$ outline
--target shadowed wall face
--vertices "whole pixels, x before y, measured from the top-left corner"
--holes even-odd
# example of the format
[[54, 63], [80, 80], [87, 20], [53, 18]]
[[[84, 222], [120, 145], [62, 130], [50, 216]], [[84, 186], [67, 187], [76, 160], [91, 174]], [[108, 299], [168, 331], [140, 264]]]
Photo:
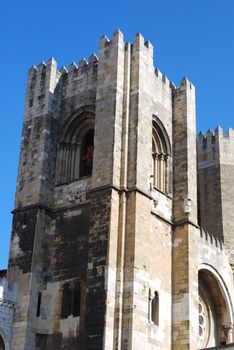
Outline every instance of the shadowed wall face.
[[221, 240], [225, 243], [225, 247], [230, 257], [230, 263], [234, 264], [234, 241], [233, 237], [234, 227], [234, 216], [233, 212], [234, 200], [234, 188], [233, 184], [234, 164], [234, 131], [230, 128], [227, 134], [224, 134], [222, 129], [219, 126], [213, 134], [210, 130], [204, 136], [201, 132], [198, 136], [197, 144], [198, 156], [198, 189], [199, 209], [198, 207], [200, 225], [202, 228]]

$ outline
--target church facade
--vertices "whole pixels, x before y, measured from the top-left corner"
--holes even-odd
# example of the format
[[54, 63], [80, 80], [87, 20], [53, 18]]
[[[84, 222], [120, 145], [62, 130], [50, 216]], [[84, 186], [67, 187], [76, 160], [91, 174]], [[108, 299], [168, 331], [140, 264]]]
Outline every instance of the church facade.
[[234, 343], [233, 333], [234, 301], [233, 275], [234, 253], [234, 190], [233, 181], [234, 159], [234, 130], [224, 134], [221, 128], [196, 136], [195, 87], [185, 77], [178, 88], [153, 65], [153, 46], [138, 33], [132, 44], [125, 43], [121, 32], [117, 30], [110, 41], [105, 35], [99, 40], [99, 54], [72, 64], [59, 70], [54, 58], [29, 70], [25, 111], [13, 221], [8, 273], [8, 285], [18, 287], [10, 350], [48, 350], [52, 349], [115, 350], [170, 350], [202, 349]]

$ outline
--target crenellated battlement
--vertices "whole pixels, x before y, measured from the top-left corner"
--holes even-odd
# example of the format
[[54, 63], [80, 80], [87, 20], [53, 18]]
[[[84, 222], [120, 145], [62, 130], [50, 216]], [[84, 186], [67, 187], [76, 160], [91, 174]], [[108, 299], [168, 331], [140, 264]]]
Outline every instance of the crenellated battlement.
[[[129, 43], [127, 42], [125, 43], [125, 47], [126, 51], [130, 44], [131, 50], [133, 52], [139, 51], [144, 52], [145, 56], [146, 59], [146, 56], [149, 63], [150, 64], [151, 64], [157, 79], [161, 80], [165, 87], [176, 89], [176, 87], [173, 82], [171, 82], [169, 78], [161, 72], [158, 68], [154, 68], [153, 58], [154, 50], [152, 43], [144, 38], [142, 34], [139, 31], [135, 36], [133, 43]], [[99, 42], [99, 49], [105, 51], [106, 55], [111, 53], [113, 47], [121, 41], [123, 41], [123, 36], [122, 32], [118, 29], [113, 33], [113, 36], [111, 40], [105, 35], [102, 36]]]
[[[81, 94], [89, 89], [95, 90], [97, 82], [98, 58], [96, 54], [92, 53], [88, 59], [84, 57], [78, 62], [72, 62], [68, 67], [62, 66], [58, 71], [57, 63], [53, 57], [46, 62], [42, 61], [38, 66], [34, 65], [29, 69], [28, 76], [28, 82], [26, 108], [26, 119], [35, 114], [40, 115], [45, 113], [49, 110], [54, 113], [53, 106], [58, 110], [61, 99], [71, 97], [77, 94]], [[99, 52], [102, 57], [113, 59], [116, 55], [117, 50], [122, 50], [123, 47], [127, 48], [131, 47], [131, 52], [143, 52], [144, 59], [146, 59], [154, 72], [158, 82], [164, 86], [168, 92], [174, 91], [186, 88], [192, 89], [193, 85], [189, 82], [187, 78], [183, 78], [179, 87], [169, 80], [167, 76], [161, 73], [158, 68], [154, 68], [153, 59], [153, 46], [150, 41], [144, 39], [141, 33], [137, 33], [132, 44], [124, 43], [123, 33], [118, 29], [113, 34], [111, 40], [104, 34], [99, 41]]]
[[200, 131], [197, 137], [197, 141], [199, 145], [200, 144], [205, 147], [211, 143], [219, 142], [221, 138], [227, 139], [225, 140], [230, 139], [230, 140], [234, 139], [234, 129], [230, 128], [228, 130], [226, 133], [224, 133], [223, 128], [219, 126], [217, 126], [214, 133], [211, 129], [210, 130], [209, 128], [205, 135], [202, 131]]
[[98, 62], [98, 58], [96, 54], [92, 53], [88, 60], [84, 57], [78, 62], [80, 63], [73, 62], [69, 65], [68, 69], [64, 66], [62, 66], [58, 71], [57, 68], [57, 63], [55, 59], [54, 58], [50, 58], [47, 62], [43, 61], [39, 64], [38, 65], [34, 65], [29, 69], [28, 74], [28, 81], [31, 83], [29, 87], [31, 91], [36, 85], [36, 81], [40, 81], [41, 85], [45, 85], [44, 84], [48, 78], [49, 80], [51, 73], [51, 66], [52, 66], [57, 69], [56, 70], [57, 77], [60, 78], [61, 75], [69, 74], [70, 73], [71, 75], [79, 71], [80, 72], [85, 69], [89, 69], [90, 68]]
[[51, 78], [51, 74], [56, 73], [57, 77], [58, 78], [59, 78], [61, 74], [60, 73], [57, 69], [57, 64], [56, 60], [52, 57], [47, 62], [43, 61], [38, 65], [36, 66], [34, 65], [29, 69], [28, 74], [28, 81], [30, 84], [29, 86], [30, 90], [34, 90], [33, 89], [37, 84], [39, 81], [41, 86], [45, 85], [46, 81], [47, 81]]
[[96, 85], [97, 73], [97, 66], [98, 60], [97, 55], [93, 52], [87, 61], [85, 57], [81, 59], [78, 64], [74, 62], [67, 68], [63, 65], [58, 71], [57, 67], [57, 63], [54, 58], [49, 59], [47, 62], [43, 61], [38, 65], [33, 65], [28, 72], [28, 78], [27, 93], [25, 111], [25, 118], [26, 120], [31, 118], [31, 116], [42, 115], [51, 112], [56, 118], [56, 114], [60, 108], [61, 98], [69, 97], [77, 93], [85, 90], [88, 86], [92, 87], [95, 82]]
[[[225, 134], [222, 128], [219, 125], [214, 132], [210, 129], [204, 134], [201, 130], [197, 137], [198, 160], [201, 162], [212, 161], [217, 160], [221, 157], [223, 153], [225, 148], [225, 152], [229, 152], [230, 156], [232, 153], [234, 156], [234, 130], [230, 127]], [[225, 143], [225, 147], [224, 146]]]
[[97, 79], [97, 73], [98, 59], [97, 55], [94, 53], [87, 59], [83, 57], [78, 63], [74, 62], [69, 65], [68, 70], [63, 66], [63, 98], [70, 97], [78, 93], [82, 93], [84, 91], [88, 89], [94, 88], [95, 90], [95, 86]]
[[94, 53], [92, 53], [88, 60], [84, 57], [78, 62], [80, 63], [72, 62], [69, 66], [67, 70], [67, 68], [63, 66], [60, 70], [61, 74], [66, 75], [64, 74], [68, 74], [68, 75], [71, 80], [75, 77], [77, 77], [83, 73], [91, 68], [98, 63], [98, 58], [96, 54]]
[[216, 248], [220, 250], [224, 250], [224, 244], [221, 240], [217, 238], [213, 235], [206, 231], [201, 228], [200, 229], [200, 236], [201, 240], [202, 240], [210, 245], [211, 245]]
[[[105, 35], [102, 36], [99, 41], [99, 49], [107, 49], [111, 50], [113, 46], [117, 44], [121, 41], [123, 41], [123, 34], [120, 29], [116, 29], [112, 36], [112, 39], [110, 39]], [[133, 49], [137, 49], [138, 50], [143, 49], [147, 51], [153, 58], [153, 47], [152, 43], [148, 40], [145, 40], [141, 33], [139, 31], [135, 36], [132, 46]], [[126, 46], [130, 43], [125, 43], [125, 47]]]
[[199, 149], [200, 151], [200, 149], [204, 151], [205, 152], [216, 143], [220, 134], [221, 131], [221, 133], [223, 132], [221, 128], [217, 128], [215, 131], [215, 133], [210, 129], [204, 134], [201, 130], [197, 137], [198, 150]]
[[183, 77], [181, 81], [180, 82], [180, 87], [178, 88], [183, 89], [187, 89], [187, 88], [191, 90], [194, 90], [195, 88], [193, 84], [191, 83], [187, 77]]
[[144, 49], [153, 59], [153, 46], [150, 41], [144, 39], [144, 38], [140, 32], [138, 32], [135, 36], [133, 44], [133, 49]]
[[78, 63], [75, 62], [71, 63], [67, 70], [64, 66], [63, 69], [63, 74], [66, 75], [67, 73], [67, 78], [70, 83], [79, 79], [80, 78], [82, 78], [85, 73], [89, 74], [96, 73], [95, 67], [96, 67], [98, 62], [98, 58], [96, 54], [94, 53], [89, 57], [88, 61], [84, 56]]
[[155, 74], [157, 78], [161, 79], [163, 83], [172, 89], [173, 91], [182, 89], [187, 88], [188, 88], [191, 90], [195, 89], [194, 88], [193, 84], [189, 81], [187, 77], [185, 77], [180, 81], [180, 85], [178, 86], [177, 86], [165, 75], [157, 68], [155, 68]]
[[162, 80], [163, 83], [169, 87], [170, 87], [174, 86], [172, 87], [176, 88], [174, 84], [168, 79], [166, 75], [162, 74], [160, 70], [157, 68], [155, 68], [155, 73], [156, 77], [157, 77]]
[[160, 79], [165, 86], [169, 88], [173, 91], [178, 91], [182, 90], [186, 88], [186, 89], [193, 90], [195, 89], [192, 83], [185, 77], [180, 81], [180, 85], [178, 86], [176, 86], [174, 82], [173, 82], [157, 68], [155, 68], [155, 73], [156, 77]]
[[50, 58], [47, 62], [42, 61], [38, 66], [33, 65], [29, 70], [28, 75], [27, 92], [25, 110], [25, 120], [31, 119], [32, 115], [35, 116], [43, 115], [49, 113], [53, 113], [55, 117], [57, 116], [58, 108], [60, 101], [60, 81], [61, 73], [57, 69], [57, 63], [54, 58]]

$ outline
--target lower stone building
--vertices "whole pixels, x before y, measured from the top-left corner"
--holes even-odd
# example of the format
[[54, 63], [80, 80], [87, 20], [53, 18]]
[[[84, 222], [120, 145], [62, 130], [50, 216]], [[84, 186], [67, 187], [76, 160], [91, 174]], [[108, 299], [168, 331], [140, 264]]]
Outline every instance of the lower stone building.
[[8, 289], [7, 274], [7, 270], [0, 270], [0, 350], [9, 350], [10, 348], [12, 325], [14, 318], [14, 311], [16, 299], [17, 292], [16, 289], [16, 285], [14, 285], [12, 289]]
[[226, 135], [219, 127], [215, 133], [200, 134], [196, 140], [195, 88], [187, 78], [182, 79], [180, 86], [176, 86], [153, 65], [153, 46], [138, 33], [132, 44], [124, 42], [123, 35], [118, 29], [110, 40], [104, 35], [99, 42], [99, 54], [58, 70], [54, 58], [31, 68], [29, 72], [16, 194], [8, 271], [9, 287], [18, 289], [10, 350], [48, 350], [52, 349], [113, 350], [169, 350], [204, 349], [233, 343], [234, 291], [233, 286], [234, 218], [233, 209], [234, 131], [230, 129]]

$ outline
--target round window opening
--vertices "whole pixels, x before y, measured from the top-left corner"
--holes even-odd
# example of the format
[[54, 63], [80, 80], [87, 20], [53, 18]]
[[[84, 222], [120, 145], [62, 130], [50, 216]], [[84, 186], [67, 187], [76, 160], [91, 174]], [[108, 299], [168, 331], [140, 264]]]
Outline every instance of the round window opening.
[[208, 345], [209, 340], [210, 336], [210, 324], [209, 309], [207, 304], [205, 300], [201, 294], [199, 296], [199, 302], [198, 307], [199, 313], [198, 318], [199, 316], [199, 347], [204, 348]]

